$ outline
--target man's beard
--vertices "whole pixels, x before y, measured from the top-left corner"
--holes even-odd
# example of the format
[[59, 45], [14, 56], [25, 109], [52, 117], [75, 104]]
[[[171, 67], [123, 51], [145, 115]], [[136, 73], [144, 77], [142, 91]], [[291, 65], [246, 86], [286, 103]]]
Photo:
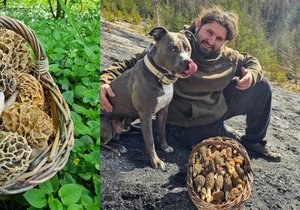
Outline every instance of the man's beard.
[[208, 41], [201, 41], [199, 45], [199, 40], [197, 40], [196, 45], [198, 53], [204, 57], [209, 58], [214, 57], [219, 50], [216, 50], [212, 45], [210, 49], [207, 49], [203, 47], [201, 47], [202, 44], [211, 46], [206, 42]]
[[215, 53], [215, 49], [213, 47], [209, 49], [207, 49], [203, 47], [200, 46], [203, 45], [210, 45], [206, 42], [208, 41], [201, 41], [200, 44], [197, 44], [198, 48], [198, 52], [205, 57], [209, 57], [213, 54]]

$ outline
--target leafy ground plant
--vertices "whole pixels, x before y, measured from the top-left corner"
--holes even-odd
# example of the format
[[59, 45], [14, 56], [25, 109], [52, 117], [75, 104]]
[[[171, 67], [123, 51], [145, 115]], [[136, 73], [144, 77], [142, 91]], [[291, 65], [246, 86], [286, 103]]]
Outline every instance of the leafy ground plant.
[[[58, 85], [71, 110], [71, 115], [75, 126], [74, 130], [75, 144], [68, 161], [64, 169], [60, 171], [51, 179], [26, 192], [21, 195], [12, 196], [9, 201], [4, 201], [3, 205], [0, 204], [1, 209], [49, 209], [56, 210], [65, 209], [70, 210], [85, 209], [92, 210], [100, 208], [100, 178], [99, 174], [100, 168], [100, 112], [99, 99], [100, 49], [99, 9], [92, 9], [79, 13], [72, 13], [73, 17], [76, 22], [71, 23], [69, 18], [56, 20], [52, 19], [50, 14], [39, 6], [39, 10], [23, 10], [12, 13], [6, 11], [5, 15], [15, 18], [22, 21], [35, 32], [43, 47], [49, 59], [49, 70], [55, 81]], [[73, 28], [75, 23], [77, 28]]]
[[[81, 185], [74, 183], [65, 183], [61, 179], [60, 181], [57, 175], [55, 177], [48, 181], [44, 183], [39, 185], [38, 189], [33, 189], [24, 193], [24, 196], [31, 206], [31, 207], [27, 208], [28, 210], [32, 210], [44, 208], [48, 206], [52, 210], [64, 210], [62, 209], [75, 210], [86, 209], [93, 210], [97, 210], [100, 208], [96, 200], [95, 202], [93, 195], [85, 188]], [[95, 188], [98, 188], [99, 183], [97, 179], [93, 179], [95, 182]], [[99, 191], [97, 192], [99, 196]]]

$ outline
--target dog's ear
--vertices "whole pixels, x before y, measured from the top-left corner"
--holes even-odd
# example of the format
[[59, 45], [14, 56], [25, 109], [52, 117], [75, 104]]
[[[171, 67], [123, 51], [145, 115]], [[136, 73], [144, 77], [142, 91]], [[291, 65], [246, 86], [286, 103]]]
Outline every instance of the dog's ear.
[[188, 40], [192, 41], [196, 41], [196, 37], [195, 36], [191, 31], [187, 30], [184, 30], [179, 32], [182, 33], [186, 36]]
[[163, 27], [157, 27], [153, 28], [148, 34], [152, 36], [153, 36], [153, 37], [155, 41], [159, 41], [163, 35], [164, 36], [168, 31]]

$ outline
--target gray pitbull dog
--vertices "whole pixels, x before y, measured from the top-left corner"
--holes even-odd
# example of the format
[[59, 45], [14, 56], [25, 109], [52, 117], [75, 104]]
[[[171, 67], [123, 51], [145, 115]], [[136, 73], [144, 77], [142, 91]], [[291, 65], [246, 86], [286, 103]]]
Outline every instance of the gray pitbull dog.
[[[165, 171], [165, 164], [157, 155], [155, 150], [152, 126], [152, 116], [156, 114], [157, 128], [157, 133], [161, 148], [166, 152], [173, 152], [173, 148], [166, 143], [165, 132], [165, 126], [168, 110], [168, 106], [173, 96], [173, 83], [179, 78], [185, 78], [197, 71], [197, 65], [190, 59], [191, 51], [191, 47], [187, 37], [191, 38], [193, 35], [187, 31], [183, 31], [179, 33], [168, 32], [164, 27], [155, 27], [148, 33], [154, 38], [155, 42], [143, 59], [139, 60], [132, 69], [127, 70], [121, 75], [110, 83], [110, 85], [116, 96], [109, 99], [113, 107], [113, 112], [102, 112], [101, 123], [101, 134], [102, 146], [112, 149], [113, 148], [120, 153], [124, 152], [124, 147], [116, 147], [110, 145], [110, 140], [116, 137], [118, 133], [114, 128], [126, 130], [130, 122], [139, 118], [141, 123], [141, 129], [145, 144], [146, 151], [150, 156], [151, 163], [153, 168], [159, 168]], [[116, 135], [106, 135], [112, 132]]]

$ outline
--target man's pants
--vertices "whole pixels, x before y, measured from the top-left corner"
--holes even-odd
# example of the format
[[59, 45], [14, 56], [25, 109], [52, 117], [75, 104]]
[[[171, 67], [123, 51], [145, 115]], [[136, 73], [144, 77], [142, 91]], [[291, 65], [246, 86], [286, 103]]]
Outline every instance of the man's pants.
[[237, 82], [234, 79], [223, 91], [227, 104], [228, 108], [222, 118], [211, 124], [192, 127], [183, 127], [173, 126], [169, 124], [166, 125], [166, 136], [167, 140], [170, 145], [178, 143], [191, 147], [208, 138], [216, 136], [225, 136], [236, 139], [235, 135], [227, 131], [224, 126], [224, 121], [238, 115], [246, 115], [246, 128], [245, 135], [241, 138], [242, 144], [246, 146], [257, 143], [266, 144], [266, 141], [263, 140], [266, 135], [267, 129], [270, 121], [271, 111], [271, 105], [272, 95], [270, 83], [265, 77], [263, 80], [246, 90], [239, 90], [235, 87]]

